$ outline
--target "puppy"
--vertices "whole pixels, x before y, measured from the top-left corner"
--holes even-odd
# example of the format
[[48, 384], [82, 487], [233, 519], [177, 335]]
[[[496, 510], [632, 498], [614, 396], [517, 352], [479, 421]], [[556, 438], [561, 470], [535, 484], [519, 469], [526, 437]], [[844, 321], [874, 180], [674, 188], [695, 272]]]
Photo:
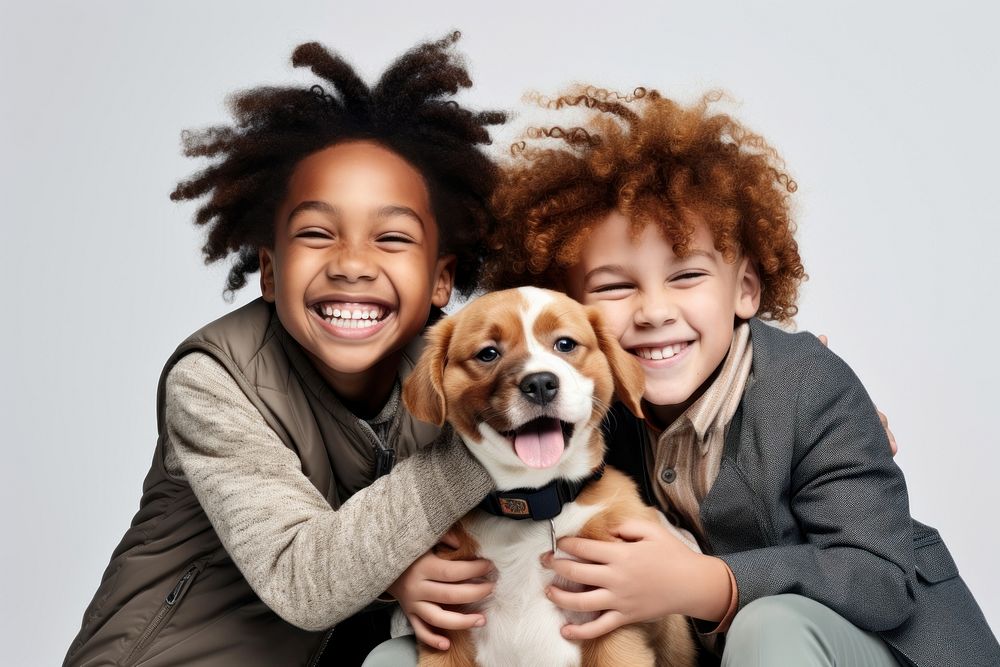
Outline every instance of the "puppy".
[[604, 446], [600, 426], [614, 395], [638, 416], [644, 378], [639, 364], [601, 327], [597, 313], [560, 293], [534, 288], [521, 288], [484, 295], [430, 329], [428, 346], [403, 388], [404, 405], [420, 420], [442, 425], [447, 419], [495, 481], [498, 490], [455, 526], [462, 547], [442, 557], [460, 559], [479, 557], [492, 560], [498, 574], [492, 596], [467, 610], [481, 611], [487, 619], [485, 627], [449, 633], [451, 648], [445, 653], [420, 645], [421, 667], [470, 667], [650, 665], [675, 666], [695, 664], [695, 650], [686, 617], [678, 616], [623, 627], [592, 641], [574, 642], [562, 638], [559, 628], [568, 622], [583, 622], [594, 617], [568, 613], [554, 606], [543, 594], [555, 575], [541, 566], [539, 557], [565, 535], [612, 540], [612, 529], [630, 516], [658, 521], [656, 511], [642, 503], [635, 484], [623, 473], [603, 466]]

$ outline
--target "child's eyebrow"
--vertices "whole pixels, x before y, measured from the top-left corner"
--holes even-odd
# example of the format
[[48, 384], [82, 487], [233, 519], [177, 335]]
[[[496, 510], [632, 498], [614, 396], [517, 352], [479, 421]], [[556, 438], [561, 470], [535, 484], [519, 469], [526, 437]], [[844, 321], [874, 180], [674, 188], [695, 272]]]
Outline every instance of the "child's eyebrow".
[[291, 210], [288, 215], [286, 221], [290, 222], [295, 216], [304, 211], [310, 210], [324, 213], [331, 216], [335, 216], [339, 214], [339, 210], [326, 202], [314, 200], [308, 200], [300, 203]]
[[424, 221], [412, 208], [401, 205], [388, 205], [380, 208], [376, 214], [376, 218], [383, 219], [398, 215], [404, 215], [415, 219], [424, 228]]
[[677, 259], [677, 261], [682, 261], [686, 259], [690, 259], [699, 256], [705, 258], [714, 262], [716, 257], [710, 252], [699, 248], [694, 248], [689, 250], [685, 256]]
[[626, 273], [625, 268], [621, 265], [603, 265], [593, 269], [583, 276], [585, 282], [592, 278], [596, 274], [601, 272], [618, 273]]

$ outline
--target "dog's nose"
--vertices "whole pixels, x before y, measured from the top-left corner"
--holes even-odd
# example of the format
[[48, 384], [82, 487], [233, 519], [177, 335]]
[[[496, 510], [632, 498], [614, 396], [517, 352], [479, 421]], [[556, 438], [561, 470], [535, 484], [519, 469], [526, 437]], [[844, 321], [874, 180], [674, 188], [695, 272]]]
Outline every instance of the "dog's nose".
[[557, 376], [549, 372], [531, 373], [524, 377], [519, 384], [519, 388], [522, 393], [527, 399], [540, 405], [544, 405], [552, 401], [558, 392], [559, 382]]

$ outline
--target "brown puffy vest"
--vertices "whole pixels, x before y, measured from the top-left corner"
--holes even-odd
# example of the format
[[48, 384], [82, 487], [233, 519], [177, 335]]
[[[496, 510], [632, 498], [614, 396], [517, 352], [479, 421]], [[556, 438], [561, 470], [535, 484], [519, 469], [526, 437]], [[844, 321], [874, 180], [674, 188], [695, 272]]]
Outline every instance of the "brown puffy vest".
[[[344, 408], [299, 347], [281, 325], [271, 305], [259, 299], [205, 326], [182, 343], [167, 361], [160, 377], [157, 398], [158, 438], [151, 468], [144, 482], [139, 510], [113, 555], [95, 595], [84, 615], [81, 629], [70, 648], [63, 665], [141, 665], [151, 667], [170, 665], [309, 665], [317, 661], [330, 633], [305, 631], [282, 620], [257, 597], [230, 558], [187, 482], [169, 476], [163, 465], [164, 443], [168, 437], [164, 417], [165, 377], [184, 354], [197, 350], [211, 355], [226, 368], [269, 425], [300, 458], [304, 474], [335, 508], [374, 478], [375, 445], [358, 426], [356, 418]], [[436, 438], [438, 429], [414, 419], [402, 408], [390, 428], [388, 439], [401, 459]], [[423, 343], [419, 338], [405, 350], [399, 376], [408, 375]]]

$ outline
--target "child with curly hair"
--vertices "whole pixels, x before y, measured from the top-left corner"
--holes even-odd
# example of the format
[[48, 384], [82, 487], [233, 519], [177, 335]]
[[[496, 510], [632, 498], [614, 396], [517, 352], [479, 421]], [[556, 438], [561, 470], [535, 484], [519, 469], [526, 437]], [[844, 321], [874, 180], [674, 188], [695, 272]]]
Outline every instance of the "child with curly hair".
[[545, 554], [543, 564], [578, 586], [571, 591], [552, 585], [546, 592], [553, 604], [569, 611], [594, 613], [595, 620], [563, 627], [568, 639], [594, 638], [620, 626], [673, 613], [691, 616], [706, 648], [703, 663], [734, 665], [1000, 665], [1000, 648], [937, 531], [911, 519], [903, 474], [893, 461], [887, 435], [861, 383], [848, 366], [809, 333], [790, 334], [764, 322], [787, 322], [795, 315], [798, 286], [804, 277], [788, 201], [795, 188], [775, 150], [733, 118], [713, 111], [716, 95], [688, 108], [643, 88], [626, 97], [589, 87], [547, 103], [550, 107], [590, 113], [584, 126], [535, 129], [529, 135], [557, 146], [521, 143], [493, 197], [499, 222], [485, 283], [491, 290], [529, 284], [562, 290], [597, 309], [622, 346], [637, 358], [645, 372], [644, 421], [616, 405], [606, 426], [610, 463], [634, 476], [648, 501], [697, 538], [698, 554], [658, 523], [630, 522], [619, 527], [619, 543], [565, 537], [558, 542], [559, 555]]
[[[140, 664], [316, 665], [324, 648], [332, 664], [357, 664], [388, 630], [387, 614], [372, 602], [455, 521], [476, 505], [493, 486], [487, 474], [449, 434], [416, 421], [399, 405], [399, 387], [419, 353], [423, 328], [440, 315], [454, 288], [466, 294], [478, 282], [484, 238], [493, 221], [487, 206], [497, 169], [479, 146], [490, 142], [488, 127], [504, 121], [502, 112], [471, 112], [450, 98], [471, 84], [465, 67], [451, 49], [459, 33], [414, 48], [389, 67], [375, 86], [367, 86], [344, 60], [313, 42], [295, 48], [292, 65], [307, 67], [328, 86], [262, 87], [239, 93], [230, 101], [235, 123], [185, 135], [186, 155], [212, 157], [210, 166], [175, 188], [173, 200], [203, 199], [196, 222], [207, 226], [206, 261], [236, 256], [227, 284], [230, 292], [245, 286], [247, 274], [259, 271], [262, 297], [204, 327], [181, 343], [162, 370], [157, 401], [159, 436], [137, 514], [114, 554], [65, 660], [66, 665]], [[489, 563], [466, 563], [463, 578], [484, 574]]]

